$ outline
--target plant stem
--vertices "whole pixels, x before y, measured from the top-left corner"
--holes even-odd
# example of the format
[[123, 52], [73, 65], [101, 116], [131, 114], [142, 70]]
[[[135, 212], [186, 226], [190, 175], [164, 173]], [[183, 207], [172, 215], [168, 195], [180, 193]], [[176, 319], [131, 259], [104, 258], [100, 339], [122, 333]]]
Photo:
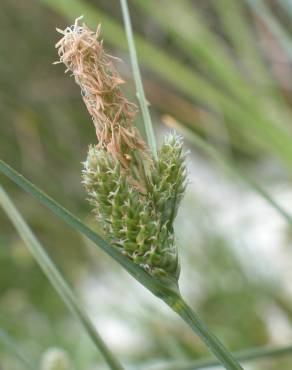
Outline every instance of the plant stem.
[[[236, 359], [240, 361], [246, 361], [263, 359], [272, 358], [289, 354], [291, 355], [292, 351], [292, 345], [278, 348], [271, 348], [263, 347], [255, 348], [247, 350], [234, 352], [233, 354]], [[217, 367], [221, 364], [217, 360], [207, 359], [199, 359], [201, 360], [187, 361], [178, 361], [160, 365], [147, 367], [147, 370], [194, 370], [208, 368]]]
[[103, 356], [108, 366], [112, 370], [123, 370], [122, 366], [107, 347], [98, 333], [87, 314], [79, 303], [74, 294], [52, 261], [46, 253], [43, 246], [42, 246], [26, 223], [25, 221], [0, 184], [0, 204], [15, 227], [30, 251], [61, 298], [72, 312], [77, 318], [96, 346]]
[[243, 369], [235, 358], [219, 340], [215, 335], [211, 333], [207, 326], [203, 323], [199, 317], [188, 305], [180, 295], [165, 296], [163, 299], [188, 325], [205, 343], [210, 350], [217, 358], [224, 367], [228, 370], [243, 370]]
[[128, 7], [127, 0], [120, 0], [123, 16], [124, 22], [127, 38], [134, 77], [137, 92], [137, 96], [140, 104], [141, 109], [148, 142], [149, 146], [155, 159], [157, 157], [157, 153], [156, 142], [152, 123], [148, 107], [148, 103], [146, 99], [142, 82], [135, 45], [134, 40], [131, 22]]

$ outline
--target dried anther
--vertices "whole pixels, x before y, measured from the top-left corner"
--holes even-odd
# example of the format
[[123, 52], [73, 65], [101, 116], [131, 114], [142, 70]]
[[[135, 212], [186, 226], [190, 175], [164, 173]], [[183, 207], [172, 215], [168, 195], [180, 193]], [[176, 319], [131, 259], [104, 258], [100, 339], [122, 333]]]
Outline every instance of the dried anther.
[[105, 53], [102, 40], [99, 40], [100, 32], [100, 26], [98, 26], [96, 32], [91, 31], [85, 24], [79, 25], [79, 17], [73, 26], [68, 27], [64, 30], [57, 29], [63, 36], [56, 45], [61, 62], [65, 64], [67, 68], [66, 72], [71, 71], [75, 79], [76, 83], [80, 86], [83, 99], [95, 125], [99, 148], [104, 148], [120, 161], [125, 168], [129, 167], [131, 163], [133, 151], [138, 150], [146, 155], [146, 145], [133, 123], [137, 110], [135, 105], [127, 100], [120, 89], [120, 85], [124, 83], [113, 65], [113, 57]]

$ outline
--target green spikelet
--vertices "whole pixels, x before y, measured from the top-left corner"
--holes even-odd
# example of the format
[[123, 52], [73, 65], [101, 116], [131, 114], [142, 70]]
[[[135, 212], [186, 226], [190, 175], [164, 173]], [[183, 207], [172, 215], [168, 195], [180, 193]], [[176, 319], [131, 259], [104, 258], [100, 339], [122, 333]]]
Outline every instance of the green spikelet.
[[91, 146], [89, 149], [87, 159], [84, 164], [83, 175], [83, 183], [89, 195], [89, 199], [94, 208], [97, 219], [104, 231], [104, 235], [111, 244], [119, 249], [135, 263], [139, 265], [152, 275], [161, 276], [169, 276], [174, 277], [177, 281], [179, 274], [179, 266], [176, 246], [173, 232], [170, 232], [167, 226], [167, 222], [163, 222], [160, 212], [156, 208], [149, 193], [143, 194], [129, 181], [129, 177], [118, 161], [112, 158], [111, 154], [102, 149]]
[[184, 195], [186, 183], [186, 176], [185, 157], [183, 154], [182, 146], [183, 146], [182, 138], [175, 133], [170, 133], [165, 138], [162, 146], [158, 153], [158, 159], [154, 163], [151, 173], [150, 184], [151, 185], [150, 194], [157, 210], [161, 213], [162, 223], [167, 222], [167, 226], [170, 230], [178, 210], [179, 205]]

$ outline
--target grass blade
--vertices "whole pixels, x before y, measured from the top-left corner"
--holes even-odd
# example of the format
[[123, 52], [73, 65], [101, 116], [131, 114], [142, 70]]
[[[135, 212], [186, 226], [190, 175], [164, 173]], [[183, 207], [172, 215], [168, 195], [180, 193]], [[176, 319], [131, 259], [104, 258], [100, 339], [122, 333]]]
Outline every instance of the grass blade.
[[259, 0], [246, 0], [249, 5], [256, 15], [266, 23], [270, 32], [272, 32], [277, 39], [280, 44], [285, 51], [291, 63], [292, 57], [292, 43], [290, 34], [289, 34], [273, 14], [265, 3]]
[[0, 329], [0, 343], [2, 343], [12, 355], [16, 358], [29, 370], [35, 370], [36, 368], [33, 363], [22, 350], [16, 343], [13, 338], [12, 338], [2, 329]]
[[0, 184], [0, 204], [7, 215], [24, 241], [27, 247], [38, 263], [61, 298], [74, 315], [75, 315], [97, 348], [102, 354], [110, 369], [115, 370], [123, 370], [123, 368], [118, 361], [107, 347], [98, 333], [85, 311], [79, 303], [74, 294], [63, 278], [61, 274], [57, 269], [52, 261], [46, 253], [43, 247], [28, 226], [23, 218], [14, 205]]
[[124, 22], [128, 43], [130, 54], [131, 61], [137, 92], [137, 94], [141, 109], [146, 132], [148, 143], [152, 152], [153, 156], [156, 157], [157, 153], [156, 142], [153, 129], [153, 125], [151, 119], [148, 107], [148, 104], [145, 95], [141, 77], [135, 45], [134, 40], [132, 28], [127, 1], [128, 0], [120, 0], [123, 16]]
[[[261, 359], [274, 358], [280, 356], [288, 355], [292, 353], [292, 345], [288, 346], [284, 346], [279, 348], [271, 348], [263, 347], [242, 351], [234, 352], [234, 355], [237, 360], [242, 361], [260, 360]], [[149, 370], [193, 370], [217, 367], [220, 365], [218, 361], [215, 360], [205, 359], [193, 361], [170, 363], [165, 365], [161, 365], [148, 367]]]
[[[165, 7], [165, 3], [152, 0], [145, 1], [143, 0], [137, 0], [137, 5], [148, 15], [157, 22], [162, 29], [172, 37], [172, 41], [176, 46], [179, 49], [192, 60], [202, 65], [207, 73], [213, 76], [228, 89], [232, 92], [231, 99], [235, 95], [241, 97], [246, 101], [247, 96], [250, 92], [246, 81], [235, 66], [234, 62], [226, 52], [226, 48], [222, 44], [221, 40], [212, 33], [206, 25], [202, 18], [193, 6], [187, 1], [174, 2]], [[183, 19], [183, 22], [175, 22], [176, 17]]]
[[281, 5], [284, 9], [285, 10], [289, 13], [290, 17], [292, 17], [292, 0], [280, 0], [280, 3]]
[[[255, 41], [255, 34], [247, 16], [244, 2], [238, 2], [231, 0], [223, 0], [219, 2], [215, 0], [212, 0], [213, 6], [220, 19], [224, 31], [230, 41], [235, 49], [239, 57], [248, 68], [254, 79], [257, 81], [258, 75], [261, 80], [262, 78], [266, 89], [272, 82], [272, 76], [266, 66]], [[238, 32], [232, 32], [235, 28]]]

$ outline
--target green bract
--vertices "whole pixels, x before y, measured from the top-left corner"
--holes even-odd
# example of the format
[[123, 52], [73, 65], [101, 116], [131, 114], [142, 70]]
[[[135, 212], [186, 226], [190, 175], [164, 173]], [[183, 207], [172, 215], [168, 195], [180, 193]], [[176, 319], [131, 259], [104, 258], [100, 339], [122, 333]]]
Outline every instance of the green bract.
[[83, 183], [89, 195], [89, 199], [93, 207], [98, 221], [104, 231], [104, 235], [111, 244], [152, 275], [161, 276], [169, 276], [178, 279], [179, 275], [179, 266], [177, 249], [172, 224], [185, 189], [186, 174], [181, 140], [176, 134], [169, 134], [158, 154], [158, 159], [152, 162], [147, 180], [146, 192], [142, 192], [131, 179], [131, 168], [127, 170], [107, 151], [93, 146], [89, 147], [87, 159], [84, 164], [83, 175]]

